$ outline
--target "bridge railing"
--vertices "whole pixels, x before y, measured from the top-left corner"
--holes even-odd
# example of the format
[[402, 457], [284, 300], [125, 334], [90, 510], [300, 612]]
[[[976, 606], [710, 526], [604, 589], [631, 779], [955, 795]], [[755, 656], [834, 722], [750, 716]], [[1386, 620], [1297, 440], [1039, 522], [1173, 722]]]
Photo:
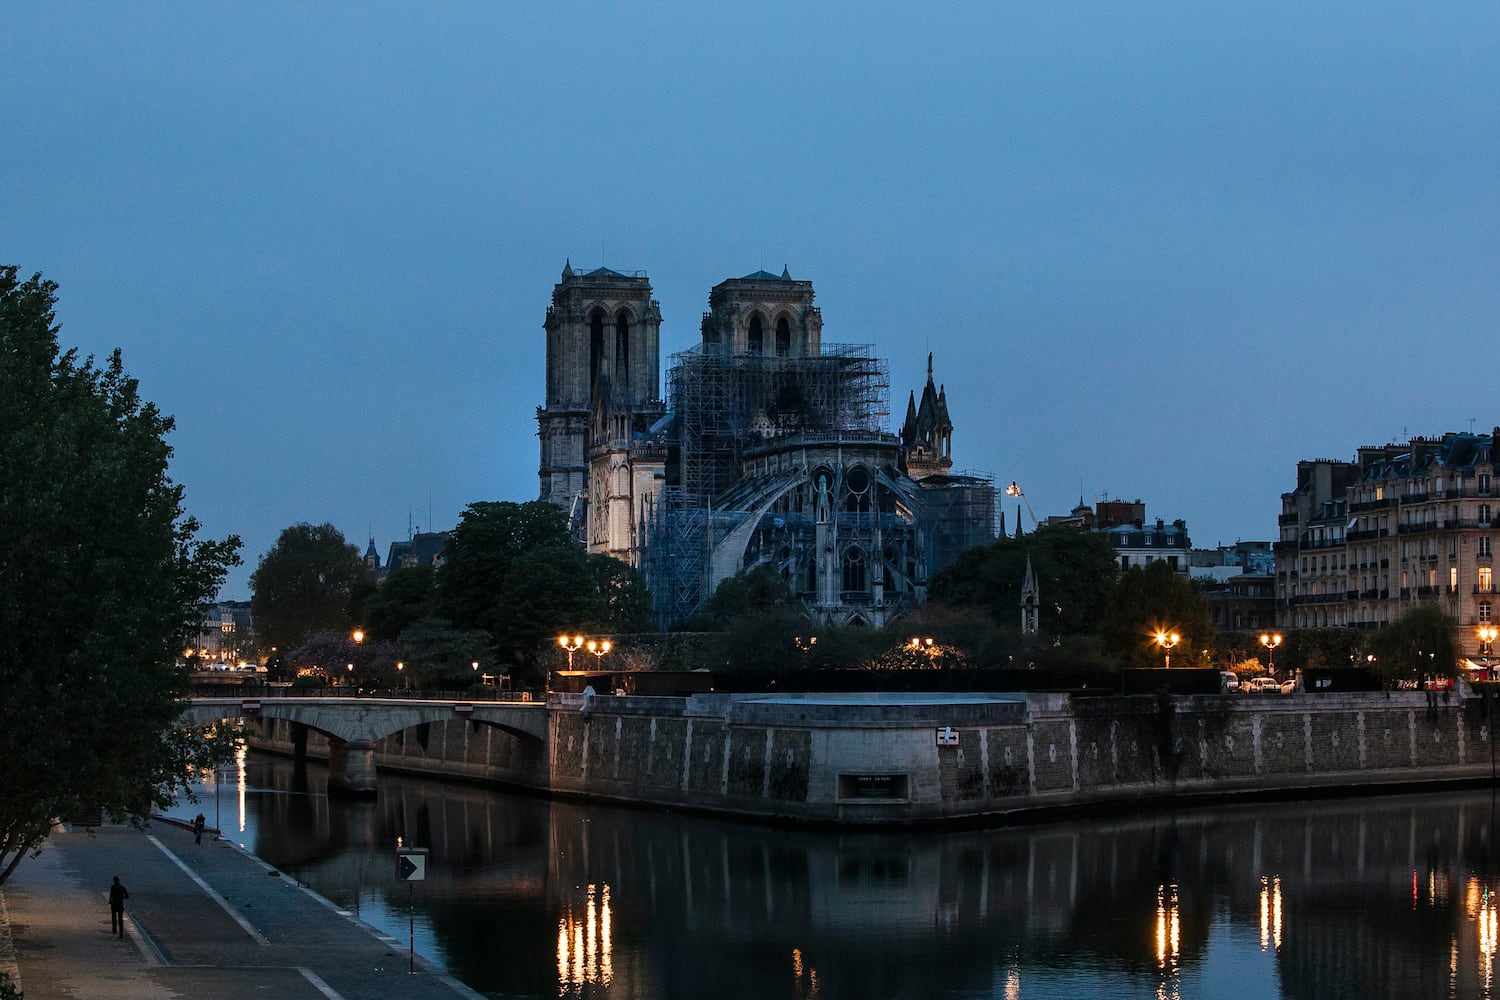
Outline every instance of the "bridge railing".
[[364, 688], [343, 685], [322, 687], [293, 687], [289, 684], [269, 683], [242, 685], [215, 683], [191, 685], [190, 696], [196, 698], [372, 698], [414, 700], [527, 703], [545, 701], [545, 694], [525, 689], [513, 690], [488, 687], [464, 690], [426, 690], [379, 688]]

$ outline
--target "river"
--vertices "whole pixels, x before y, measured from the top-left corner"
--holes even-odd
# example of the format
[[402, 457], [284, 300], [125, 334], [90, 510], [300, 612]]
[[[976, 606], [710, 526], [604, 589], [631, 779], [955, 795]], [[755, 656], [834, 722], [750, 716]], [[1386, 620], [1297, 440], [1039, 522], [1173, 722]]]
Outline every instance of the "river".
[[[1495, 844], [1496, 802], [1489, 791], [1218, 807], [988, 830], [929, 830], [881, 834], [779, 829], [672, 813], [564, 803], [461, 785], [382, 774], [376, 801], [329, 800], [324, 768], [250, 754], [216, 786], [211, 775], [172, 814], [187, 818], [200, 810], [236, 842], [403, 943], [413, 927], [416, 948], [486, 997], [739, 1000], [1159, 998], [1488, 998], [1495, 994], [1500, 856]], [[430, 850], [425, 881], [401, 883], [396, 876], [397, 842]]]

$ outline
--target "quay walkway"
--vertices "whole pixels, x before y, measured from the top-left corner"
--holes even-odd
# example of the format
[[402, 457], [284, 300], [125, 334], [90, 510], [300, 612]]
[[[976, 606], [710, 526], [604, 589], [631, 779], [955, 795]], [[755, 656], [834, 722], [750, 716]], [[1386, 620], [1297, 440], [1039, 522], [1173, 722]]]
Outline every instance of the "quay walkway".
[[[0, 893], [0, 968], [17, 981], [27, 1000], [150, 1000], [213, 997], [217, 1000], [411, 1000], [454, 997], [482, 1000], [481, 996], [418, 955], [411, 972], [407, 941], [397, 941], [354, 918], [230, 842], [205, 831], [202, 845], [195, 845], [192, 834], [171, 821], [156, 819], [144, 830], [105, 825], [91, 835], [76, 827], [57, 827], [38, 858], [25, 858]], [[124, 939], [111, 935], [107, 890], [115, 874], [129, 890]]]

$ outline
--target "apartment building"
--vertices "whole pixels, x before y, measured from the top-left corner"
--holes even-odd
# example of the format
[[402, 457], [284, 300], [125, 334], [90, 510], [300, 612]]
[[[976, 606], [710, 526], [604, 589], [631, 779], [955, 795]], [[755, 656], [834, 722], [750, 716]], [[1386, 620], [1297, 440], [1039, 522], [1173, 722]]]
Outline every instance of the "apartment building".
[[1323, 459], [1298, 462], [1296, 489], [1283, 495], [1278, 540], [1274, 545], [1277, 616], [1290, 627], [1345, 627], [1372, 629], [1384, 626], [1424, 601], [1437, 603], [1460, 627], [1461, 649], [1476, 658], [1486, 654], [1477, 630], [1495, 621], [1493, 449], [1500, 427], [1489, 434], [1450, 433], [1437, 437], [1416, 437], [1404, 443], [1359, 448], [1352, 463]]

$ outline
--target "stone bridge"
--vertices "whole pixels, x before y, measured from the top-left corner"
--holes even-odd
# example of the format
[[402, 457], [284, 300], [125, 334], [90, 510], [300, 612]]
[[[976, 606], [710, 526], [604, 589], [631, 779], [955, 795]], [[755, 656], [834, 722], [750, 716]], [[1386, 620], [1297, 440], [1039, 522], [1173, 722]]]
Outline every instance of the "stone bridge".
[[545, 703], [444, 701], [419, 699], [318, 697], [227, 697], [190, 699], [181, 717], [183, 725], [204, 725], [217, 721], [243, 718], [288, 720], [329, 736], [329, 789], [368, 797], [376, 792], [375, 750], [379, 740], [414, 726], [459, 718], [500, 728], [520, 737], [546, 743], [549, 717]]

